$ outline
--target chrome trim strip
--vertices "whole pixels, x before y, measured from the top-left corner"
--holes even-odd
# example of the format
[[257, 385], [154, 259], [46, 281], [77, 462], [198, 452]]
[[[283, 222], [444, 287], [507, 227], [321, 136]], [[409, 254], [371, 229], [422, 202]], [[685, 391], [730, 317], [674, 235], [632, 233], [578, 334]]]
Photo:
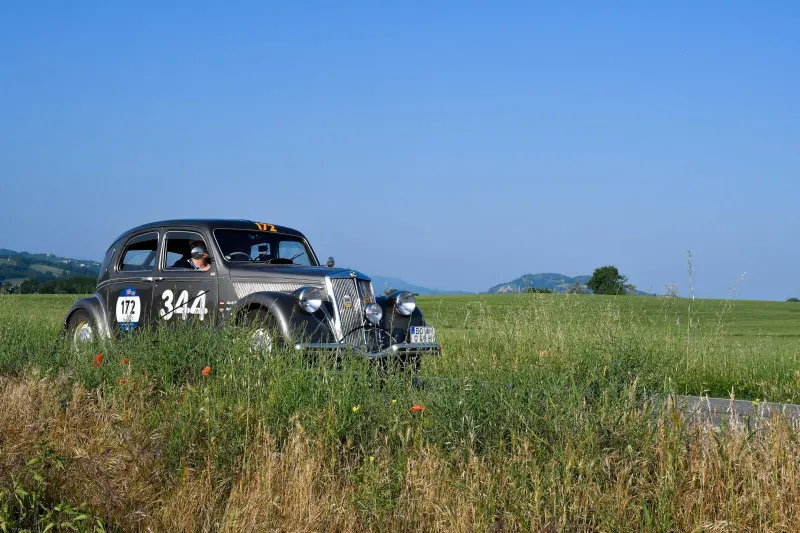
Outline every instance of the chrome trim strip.
[[342, 269], [338, 272], [332, 273], [325, 276], [334, 279], [358, 279], [371, 282], [372, 280], [370, 277], [360, 272], [356, 271], [356, 276], [354, 277], [350, 275], [351, 270]]
[[241, 282], [237, 281], [232, 283], [233, 288], [238, 298], [240, 299], [257, 292], [275, 292], [290, 293], [304, 286], [304, 285], [296, 283], [269, 283], [247, 282]]
[[[102, 282], [96, 286], [96, 291], [98, 291], [109, 286], [110, 285], [115, 284], [138, 283], [142, 283], [142, 277], [140, 274], [139, 276], [109, 279]], [[140, 271], [143, 272], [148, 272], [146, 271]]]

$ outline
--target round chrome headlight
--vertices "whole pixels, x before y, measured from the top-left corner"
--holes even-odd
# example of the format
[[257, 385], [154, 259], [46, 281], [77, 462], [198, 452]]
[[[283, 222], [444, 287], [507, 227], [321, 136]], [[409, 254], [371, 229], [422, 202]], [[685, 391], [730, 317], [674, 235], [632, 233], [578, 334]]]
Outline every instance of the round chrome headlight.
[[379, 323], [382, 318], [382, 310], [380, 306], [376, 303], [372, 303], [367, 305], [364, 312], [367, 319], [371, 324], [376, 325]]
[[295, 295], [301, 308], [308, 313], [314, 313], [322, 306], [322, 295], [318, 288], [310, 287], [302, 287], [295, 292]]
[[409, 316], [413, 313], [416, 308], [416, 301], [414, 295], [408, 291], [400, 291], [394, 295], [394, 305], [396, 310], [400, 315]]

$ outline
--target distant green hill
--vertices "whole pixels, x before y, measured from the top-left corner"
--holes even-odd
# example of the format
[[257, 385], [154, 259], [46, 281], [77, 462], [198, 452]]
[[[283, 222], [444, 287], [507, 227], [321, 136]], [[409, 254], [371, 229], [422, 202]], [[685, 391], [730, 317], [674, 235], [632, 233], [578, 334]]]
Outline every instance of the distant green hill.
[[96, 261], [60, 257], [53, 254], [33, 254], [0, 248], [0, 285], [9, 282], [19, 284], [26, 280], [34, 280], [38, 282], [54, 281], [73, 278], [97, 277], [99, 273], [100, 263]]
[[[583, 275], [572, 277], [561, 274], [551, 273], [541, 273], [539, 274], [526, 274], [514, 280], [491, 287], [487, 292], [491, 294], [508, 293], [523, 293], [532, 288], [537, 289], [546, 289], [556, 292], [567, 292], [567, 289], [577, 283], [581, 285], [585, 292], [590, 293], [586, 285], [591, 276], [587, 275]], [[636, 290], [635, 294], [639, 296], [651, 296], [651, 294], [642, 291]]]
[[377, 294], [382, 294], [387, 290], [407, 290], [422, 296], [435, 295], [470, 294], [466, 292], [462, 291], [444, 290], [415, 285], [398, 278], [381, 276], [370, 276], [372, 280], [374, 289]]
[[496, 285], [488, 289], [487, 293], [522, 293], [532, 288], [539, 289], [547, 289], [556, 292], [566, 292], [568, 288], [577, 282], [584, 287], [590, 278], [588, 275], [584, 275], [573, 277], [555, 273], [542, 273], [538, 274], [526, 274], [514, 280]]

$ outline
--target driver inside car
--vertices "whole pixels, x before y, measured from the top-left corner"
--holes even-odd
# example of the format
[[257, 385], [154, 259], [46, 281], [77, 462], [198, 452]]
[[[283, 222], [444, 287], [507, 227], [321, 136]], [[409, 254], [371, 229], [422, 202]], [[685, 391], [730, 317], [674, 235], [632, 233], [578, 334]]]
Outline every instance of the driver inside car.
[[199, 240], [189, 242], [189, 257], [184, 256], [173, 264], [173, 268], [181, 268], [192, 269], [202, 271], [208, 271], [211, 267], [210, 257], [204, 242]]

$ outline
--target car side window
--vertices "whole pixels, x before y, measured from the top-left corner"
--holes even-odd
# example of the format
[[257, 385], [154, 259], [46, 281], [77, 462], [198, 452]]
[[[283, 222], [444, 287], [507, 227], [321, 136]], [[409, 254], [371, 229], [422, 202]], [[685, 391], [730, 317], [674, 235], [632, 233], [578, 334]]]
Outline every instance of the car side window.
[[158, 243], [158, 234], [154, 232], [135, 237], [129, 241], [120, 256], [120, 260], [118, 266], [118, 270], [126, 272], [131, 271], [148, 271], [154, 268]]
[[206, 268], [204, 260], [192, 261], [191, 253], [193, 248], [202, 248], [211, 257], [206, 242], [203, 236], [196, 232], [186, 231], [168, 231], [165, 237], [165, 241], [162, 265], [163, 270], [209, 271], [210, 265]]

